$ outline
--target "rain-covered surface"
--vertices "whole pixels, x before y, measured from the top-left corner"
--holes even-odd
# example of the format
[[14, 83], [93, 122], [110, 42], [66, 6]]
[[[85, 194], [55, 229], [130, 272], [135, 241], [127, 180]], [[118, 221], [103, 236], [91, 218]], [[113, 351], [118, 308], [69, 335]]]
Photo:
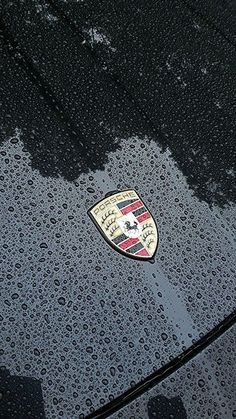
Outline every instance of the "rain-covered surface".
[[42, 392], [41, 383], [39, 379], [38, 379], [16, 375], [11, 375], [9, 371], [4, 368], [0, 368], [0, 419], [24, 419], [28, 418], [35, 419], [46, 419], [44, 409], [44, 402]]
[[[222, 206], [229, 200], [236, 201], [235, 180], [235, 150], [232, 138], [235, 138], [235, 46], [196, 13], [186, 6], [187, 1], [174, 0], [162, 2], [141, 0], [121, 1], [88, 2], [68, 0], [60, 3], [60, 8], [74, 24], [73, 33], [83, 33], [97, 58], [103, 67], [106, 74], [118, 82], [132, 100], [136, 108], [154, 129], [158, 130], [160, 145], [169, 147], [174, 158], [185, 175], [187, 181], [199, 198]], [[205, 5], [205, 15], [214, 10], [215, 15], [222, 19], [224, 26], [233, 30], [222, 13], [223, 7], [231, 18], [232, 22], [236, 22], [233, 3], [226, 6], [224, 1], [217, 1], [221, 6], [212, 1], [207, 2], [201, 1]], [[110, 44], [94, 42], [88, 34], [93, 29], [108, 39]], [[192, 2], [202, 12], [199, 2]]]
[[235, 351], [236, 339], [236, 327], [234, 326], [196, 357], [160, 383], [156, 386], [118, 412], [110, 416], [113, 419], [159, 419], [157, 418], [195, 419], [208, 418], [219, 419], [223, 418], [227, 419], [236, 417], [236, 401], [235, 397], [236, 389], [236, 378], [235, 369], [236, 355]]
[[197, 2], [193, 0], [184, 0], [186, 5], [192, 12], [197, 14], [201, 16], [210, 26], [213, 30], [213, 32], [217, 31], [218, 32], [233, 45], [236, 46], [236, 21], [235, 17], [236, 13], [236, 4], [234, 0], [230, 0], [222, 1], [223, 0], [208, 1], [200, 0]]
[[[233, 182], [235, 178], [233, 128], [235, 82], [233, 78], [234, 50], [224, 39], [211, 31], [205, 23], [196, 20], [181, 3], [167, 2], [165, 11], [149, 2], [144, 14], [144, 3], [140, 2], [140, 10], [131, 3], [126, 11], [106, 1], [104, 9], [111, 12], [111, 18], [97, 9], [96, 24], [85, 20], [80, 28], [88, 42], [84, 44], [73, 26], [46, 2], [42, 1], [6, 2], [3, 15], [5, 36], [1, 39], [1, 95], [4, 103], [1, 124], [1, 260], [1, 363], [13, 376], [32, 377], [41, 381], [46, 416], [52, 418], [82, 417], [120, 394], [180, 353], [230, 314], [235, 306], [235, 194]], [[160, 243], [154, 264], [128, 259], [112, 250], [103, 239], [88, 216], [87, 210], [109, 191], [135, 188], [152, 212], [159, 229]], [[58, 4], [79, 13], [87, 3], [69, 1]], [[114, 15], [118, 23], [114, 32]], [[129, 20], [128, 10], [134, 16]]]

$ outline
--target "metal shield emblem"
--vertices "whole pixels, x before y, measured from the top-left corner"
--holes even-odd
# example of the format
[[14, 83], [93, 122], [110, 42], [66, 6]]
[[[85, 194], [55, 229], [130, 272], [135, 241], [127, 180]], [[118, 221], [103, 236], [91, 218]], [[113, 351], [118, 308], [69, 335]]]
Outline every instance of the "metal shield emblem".
[[153, 258], [157, 248], [158, 242], [158, 231], [154, 219], [138, 194], [133, 190], [127, 190], [119, 192], [115, 192], [99, 202], [88, 211], [90, 216], [100, 232], [109, 244], [115, 249], [125, 255], [137, 259], [147, 260]]

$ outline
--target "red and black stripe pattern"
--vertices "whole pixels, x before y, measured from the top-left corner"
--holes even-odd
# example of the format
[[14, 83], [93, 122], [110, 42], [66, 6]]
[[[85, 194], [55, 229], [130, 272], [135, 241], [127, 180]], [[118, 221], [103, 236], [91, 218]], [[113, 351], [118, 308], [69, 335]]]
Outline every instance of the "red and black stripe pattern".
[[[141, 223], [151, 217], [151, 216], [147, 209], [144, 205], [141, 200], [137, 199], [130, 199], [132, 200], [127, 200], [121, 203], [116, 204], [119, 209], [124, 216], [132, 212], [135, 217], [139, 223]], [[139, 238], [131, 238], [123, 234], [113, 239], [113, 243], [117, 245], [120, 249], [129, 253], [136, 256], [149, 256], [148, 252], [143, 245]]]
[[128, 237], [124, 234], [123, 234], [118, 237], [114, 239], [113, 240], [114, 245], [115, 244], [122, 250], [133, 255], [144, 256], [149, 256], [149, 254], [144, 247], [139, 238], [132, 238]]
[[144, 205], [142, 201], [138, 199], [133, 199], [131, 200], [127, 200], [121, 203], [116, 204], [119, 209], [123, 215], [125, 215], [131, 212], [132, 212], [135, 217], [136, 217], [138, 222], [141, 223], [151, 217], [151, 216], [147, 209]]

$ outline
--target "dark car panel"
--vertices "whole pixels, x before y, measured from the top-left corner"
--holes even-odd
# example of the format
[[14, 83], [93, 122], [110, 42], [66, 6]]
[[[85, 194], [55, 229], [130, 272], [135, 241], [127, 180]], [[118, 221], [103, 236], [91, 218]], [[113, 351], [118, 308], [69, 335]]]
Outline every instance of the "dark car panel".
[[44, 402], [42, 393], [41, 382], [33, 378], [25, 376], [20, 376], [19, 374], [11, 375], [9, 371], [4, 368], [0, 368], [0, 419], [46, 419], [44, 408]]
[[[235, 80], [233, 76], [234, 58], [232, 47], [219, 35], [214, 34], [204, 21], [199, 31], [194, 18], [179, 2], [165, 3], [164, 10], [156, 3], [122, 6], [97, 5], [93, 13], [83, 5], [72, 2], [59, 2], [56, 9], [46, 2], [4, 2], [1, 38], [1, 95], [4, 105], [1, 115], [1, 185], [1, 307], [1, 364], [14, 376], [33, 378], [41, 382], [46, 417], [83, 417], [123, 393], [181, 353], [226, 318], [235, 309], [235, 197], [234, 144], [233, 140]], [[87, 211], [109, 192], [134, 188], [149, 208], [157, 223], [160, 243], [153, 263], [128, 259], [110, 248], [89, 218]], [[108, 40], [89, 45], [91, 26], [98, 29]], [[79, 32], [76, 11], [84, 19]], [[87, 22], [88, 16], [95, 19], [95, 23]], [[198, 52], [203, 44], [201, 58]]]
[[[83, 33], [86, 40], [103, 67], [105, 72], [122, 87], [134, 102], [137, 109], [159, 133], [159, 142], [164, 147], [169, 147], [172, 154], [196, 195], [210, 204], [215, 203], [222, 206], [229, 201], [235, 202], [236, 197], [235, 186], [235, 148], [233, 139], [235, 135], [235, 46], [217, 31], [200, 15], [193, 13], [187, 3], [179, 0], [162, 2], [139, 0], [130, 2], [120, 1], [115, 5], [113, 1], [102, 2], [98, 5], [96, 1], [82, 3], [68, 2], [59, 3], [61, 9], [74, 25], [73, 30], [75, 34]], [[211, 8], [223, 18], [214, 2], [205, 2], [205, 8]], [[194, 2], [196, 10], [202, 8], [199, 2]], [[231, 13], [232, 20], [236, 21], [235, 14]]]
[[231, 0], [224, 1], [222, 0], [210, 1], [206, 2], [203, 0], [196, 2], [192, 0], [189, 1], [187, 0], [185, 4], [193, 13], [201, 16], [210, 25], [214, 32], [218, 32], [230, 43], [235, 46], [236, 38], [236, 21], [235, 17], [236, 13], [236, 6], [235, 1]]
[[196, 357], [167, 378], [157, 386], [132, 403], [128, 405], [110, 417], [113, 419], [123, 418], [128, 419], [137, 419], [176, 418], [174, 419], [201, 418], [227, 419], [236, 417], [236, 401], [235, 397], [236, 387], [236, 378], [235, 369], [236, 355], [235, 351], [236, 339], [236, 328], [233, 327]]

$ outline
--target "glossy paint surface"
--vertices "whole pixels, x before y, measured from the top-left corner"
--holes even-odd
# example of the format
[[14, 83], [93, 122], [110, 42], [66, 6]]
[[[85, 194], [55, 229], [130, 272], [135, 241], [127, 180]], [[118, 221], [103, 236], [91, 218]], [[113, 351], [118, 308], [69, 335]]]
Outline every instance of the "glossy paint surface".
[[[164, 10], [150, 1], [149, 6], [120, 3], [120, 8], [109, 2], [104, 3], [102, 11], [92, 3], [94, 13], [82, 2], [61, 2], [60, 7], [78, 23], [77, 15], [83, 17], [81, 28], [86, 44], [81, 39], [81, 33], [48, 3], [40, 1], [6, 3], [3, 10], [3, 36], [1, 40], [1, 95], [4, 106], [1, 116], [1, 220], [1, 364], [14, 376], [31, 377], [41, 381], [46, 417], [83, 417], [123, 392], [180, 353], [214, 327], [235, 309], [235, 211], [234, 98], [235, 82], [233, 76], [235, 61], [233, 47], [201, 21], [197, 21], [179, 2], [166, 2]], [[154, 263], [131, 260], [112, 250], [103, 239], [86, 212], [109, 192], [129, 188], [137, 190], [157, 222], [160, 240]], [[93, 42], [88, 40], [93, 26]]]
[[139, 419], [173, 418], [177, 419], [198, 418], [208, 417], [216, 419], [221, 418], [234, 418], [236, 414], [236, 401], [234, 396], [236, 389], [236, 376], [234, 367], [236, 360], [235, 343], [236, 345], [236, 328], [234, 326], [191, 361], [181, 368], [175, 373], [171, 375], [160, 384], [132, 403], [114, 415], [110, 416], [113, 419], [123, 418], [132, 419]]

